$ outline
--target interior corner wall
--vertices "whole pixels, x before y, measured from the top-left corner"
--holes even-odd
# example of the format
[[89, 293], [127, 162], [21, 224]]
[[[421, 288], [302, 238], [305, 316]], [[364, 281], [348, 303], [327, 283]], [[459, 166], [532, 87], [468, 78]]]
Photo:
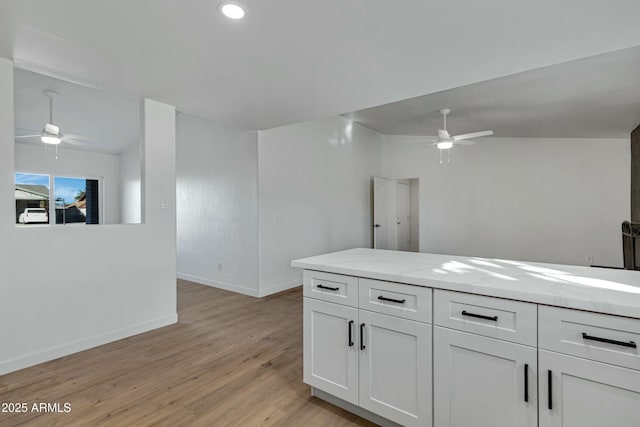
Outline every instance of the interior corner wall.
[[258, 297], [258, 185], [257, 132], [234, 129], [181, 112], [177, 120], [177, 251], [178, 278]]
[[631, 181], [630, 183], [631, 187], [631, 221], [640, 222], [640, 125], [631, 132]]
[[140, 223], [142, 219], [141, 204], [141, 173], [140, 154], [141, 148], [139, 144], [133, 144], [118, 155], [120, 175], [120, 219], [123, 224], [136, 224]]
[[258, 142], [259, 187], [260, 295], [266, 295], [300, 285], [302, 281], [302, 271], [289, 266], [292, 259], [356, 247], [371, 247], [371, 177], [382, 173], [381, 135], [342, 117], [333, 117], [261, 131]]
[[104, 224], [115, 224], [120, 223], [120, 167], [117, 155], [108, 154], [61, 148], [58, 149], [58, 158], [56, 159], [52, 147], [46, 147], [23, 144], [15, 144], [15, 172], [47, 174], [51, 176], [74, 177], [101, 178], [102, 186], [102, 218]]
[[0, 356], [0, 375], [29, 366], [176, 322], [175, 242], [175, 111], [173, 107], [148, 100], [144, 101], [145, 223], [138, 225], [120, 225], [15, 227], [14, 162], [13, 63], [0, 58], [0, 236], [0, 270], [4, 274], [0, 284]]
[[587, 256], [591, 256], [595, 265], [618, 267], [623, 265], [620, 226], [628, 216], [630, 203], [630, 152], [628, 139], [560, 139], [482, 138], [474, 146], [453, 148], [450, 153], [450, 163], [439, 164], [439, 154], [436, 148], [425, 149], [421, 144], [402, 142], [407, 137], [387, 135], [383, 146], [384, 176], [420, 176], [420, 251], [425, 252], [581, 265], [588, 265]]

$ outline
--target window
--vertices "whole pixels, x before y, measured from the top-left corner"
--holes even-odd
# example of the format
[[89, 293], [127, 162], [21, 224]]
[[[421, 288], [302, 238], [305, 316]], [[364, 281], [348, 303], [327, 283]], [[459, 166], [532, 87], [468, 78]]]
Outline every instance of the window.
[[83, 223], [90, 224], [99, 224], [99, 209], [98, 180], [92, 179], [60, 177], [54, 177], [55, 224]]
[[50, 177], [47, 175], [36, 174], [16, 173], [15, 178], [16, 223], [24, 225], [33, 224], [49, 224], [50, 183]]
[[[15, 173], [16, 213], [16, 223], [21, 225], [40, 224], [100, 224], [100, 198], [99, 193], [100, 181], [96, 179], [69, 177], [53, 177], [53, 179], [48, 175], [20, 173]], [[53, 181], [52, 192], [49, 184]]]

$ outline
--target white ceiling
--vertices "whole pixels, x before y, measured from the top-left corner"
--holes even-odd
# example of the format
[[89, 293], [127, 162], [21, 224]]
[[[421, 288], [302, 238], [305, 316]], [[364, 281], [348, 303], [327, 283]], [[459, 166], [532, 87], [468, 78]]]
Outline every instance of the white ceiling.
[[438, 110], [449, 107], [453, 112], [448, 116], [447, 127], [452, 135], [488, 129], [492, 129], [497, 137], [586, 138], [628, 138], [631, 131], [640, 124], [640, 48], [632, 48], [517, 74], [355, 112], [347, 115], [355, 121], [381, 133], [389, 135], [435, 135], [443, 126], [442, 116]]
[[0, 56], [14, 59], [19, 66], [123, 94], [148, 97], [175, 105], [177, 109], [241, 128], [261, 129], [363, 109], [566, 61], [640, 45], [640, 3], [636, 0], [483, 0], [405, 0], [393, 3], [387, 0], [241, 0], [249, 8], [246, 20], [231, 23], [217, 13], [218, 0], [113, 0], [100, 2], [79, 0], [0, 0]]
[[[58, 93], [53, 105], [54, 123], [59, 126], [64, 135], [75, 134], [80, 136], [81, 145], [72, 145], [63, 142], [63, 148], [117, 154], [138, 142], [141, 129], [140, 102], [120, 96], [116, 96], [28, 71], [18, 69], [14, 74], [14, 95], [16, 135], [39, 134], [49, 119], [49, 99], [42, 93], [47, 90], [52, 90]], [[43, 145], [39, 138], [15, 139], [20, 143]]]

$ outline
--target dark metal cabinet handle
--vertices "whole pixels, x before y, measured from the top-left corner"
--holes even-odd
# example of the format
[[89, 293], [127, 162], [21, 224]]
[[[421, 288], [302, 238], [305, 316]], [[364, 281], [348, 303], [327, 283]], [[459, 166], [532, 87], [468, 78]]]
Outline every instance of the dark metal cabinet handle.
[[382, 226], [379, 224], [374, 224], [373, 226], [374, 228], [378, 228]]
[[338, 287], [332, 288], [334, 287], [330, 287], [323, 285], [319, 284], [318, 286], [317, 284], [317, 288], [329, 290], [334, 291], [338, 291], [339, 289]]
[[496, 321], [498, 320], [498, 316], [488, 316], [472, 313], [463, 310], [461, 314], [464, 316], [466, 316], [478, 318], [487, 320]]
[[382, 296], [378, 296], [378, 300], [393, 302], [396, 303], [403, 304], [407, 301], [404, 299], [401, 300], [397, 299], [389, 298]]
[[348, 322], [348, 346], [351, 347], [354, 345], [352, 334], [352, 327], [354, 323], [353, 319]]
[[365, 350], [366, 348], [366, 346], [364, 344], [364, 333], [365, 323], [361, 323], [363, 324], [360, 324], [360, 350]]
[[621, 346], [633, 348], [637, 348], [637, 346], [635, 342], [634, 341], [630, 341], [626, 342], [614, 340], [606, 338], [602, 338], [588, 335], [587, 333], [582, 333], [582, 337], [586, 340], [590, 340], [607, 343]]
[[553, 409], [552, 387], [552, 371], [548, 369], [548, 409], [551, 410]]
[[524, 401], [527, 402], [529, 401], [529, 397], [528, 370], [528, 364], [525, 364], [524, 367]]

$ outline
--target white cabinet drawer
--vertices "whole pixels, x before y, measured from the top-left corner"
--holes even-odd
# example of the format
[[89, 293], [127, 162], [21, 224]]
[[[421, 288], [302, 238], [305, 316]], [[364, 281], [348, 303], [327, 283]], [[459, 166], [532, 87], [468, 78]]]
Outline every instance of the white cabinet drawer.
[[427, 323], [432, 323], [432, 289], [424, 287], [360, 278], [359, 281], [359, 307], [363, 309]]
[[537, 308], [536, 304], [508, 300], [449, 291], [435, 290], [434, 297], [434, 324], [450, 328], [536, 347], [537, 341]]
[[635, 369], [640, 370], [640, 352], [638, 348], [640, 344], [640, 320], [621, 317], [546, 306], [539, 306], [539, 348]]
[[304, 270], [303, 276], [304, 288], [304, 296], [358, 308], [358, 279], [357, 277], [321, 272], [310, 270]]

